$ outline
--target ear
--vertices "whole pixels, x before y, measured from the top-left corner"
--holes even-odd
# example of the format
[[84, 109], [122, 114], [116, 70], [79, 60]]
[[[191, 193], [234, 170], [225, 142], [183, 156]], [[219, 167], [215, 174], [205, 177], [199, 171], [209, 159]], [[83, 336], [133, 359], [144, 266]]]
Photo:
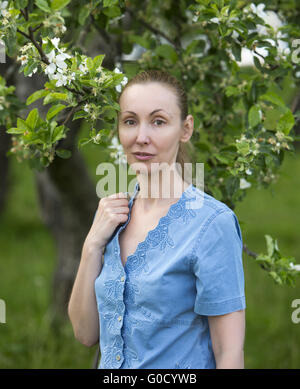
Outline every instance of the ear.
[[194, 120], [192, 115], [188, 115], [184, 121], [182, 131], [182, 135], [180, 139], [180, 141], [185, 142], [183, 143], [188, 142], [191, 137], [193, 133], [194, 127]]

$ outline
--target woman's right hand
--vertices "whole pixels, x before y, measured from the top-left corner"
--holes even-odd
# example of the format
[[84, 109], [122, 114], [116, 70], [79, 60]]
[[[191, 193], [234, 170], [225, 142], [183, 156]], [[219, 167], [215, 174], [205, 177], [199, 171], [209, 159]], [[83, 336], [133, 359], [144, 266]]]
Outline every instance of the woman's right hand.
[[100, 199], [95, 217], [93, 223], [89, 232], [87, 236], [84, 244], [91, 248], [96, 249], [104, 248], [118, 225], [127, 221], [129, 212], [129, 208], [128, 204], [129, 202], [125, 193], [121, 192], [110, 195]]

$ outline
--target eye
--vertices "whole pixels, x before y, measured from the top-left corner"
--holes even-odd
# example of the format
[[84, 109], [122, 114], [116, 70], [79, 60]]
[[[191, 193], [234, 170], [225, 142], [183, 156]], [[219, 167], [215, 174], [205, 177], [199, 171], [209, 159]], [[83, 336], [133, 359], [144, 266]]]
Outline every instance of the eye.
[[159, 126], [163, 125], [161, 124], [166, 124], [164, 123], [166, 122], [160, 119], [155, 119], [154, 122], [160, 122], [156, 124]]
[[[134, 120], [132, 119], [128, 119], [123, 122], [126, 124], [127, 124], [127, 122], [129, 126], [134, 125]], [[130, 122], [132, 123], [128, 123], [129, 122]]]

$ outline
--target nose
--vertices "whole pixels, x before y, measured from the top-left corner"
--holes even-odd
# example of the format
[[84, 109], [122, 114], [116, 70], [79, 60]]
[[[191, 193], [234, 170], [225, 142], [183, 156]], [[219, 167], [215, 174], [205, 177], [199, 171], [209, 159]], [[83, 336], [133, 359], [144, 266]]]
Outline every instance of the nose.
[[146, 124], [141, 123], [138, 127], [138, 131], [136, 141], [137, 144], [148, 144], [150, 143], [149, 132]]

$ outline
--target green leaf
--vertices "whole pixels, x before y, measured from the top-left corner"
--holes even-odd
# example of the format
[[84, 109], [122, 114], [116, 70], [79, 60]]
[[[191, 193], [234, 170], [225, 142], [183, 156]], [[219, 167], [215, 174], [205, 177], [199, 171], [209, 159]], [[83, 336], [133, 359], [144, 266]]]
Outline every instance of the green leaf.
[[241, 53], [242, 47], [236, 43], [233, 43], [232, 46], [232, 52], [236, 60], [239, 62], [241, 61]]
[[81, 7], [79, 12], [78, 19], [80, 25], [84, 25], [85, 22], [90, 13], [90, 8], [86, 6], [82, 6], [84, 7]]
[[13, 128], [8, 128], [10, 129], [6, 130], [7, 133], [12, 134], [23, 134], [24, 132], [23, 130], [18, 128], [12, 127]]
[[58, 100], [62, 100], [66, 101], [68, 97], [69, 96], [65, 93], [53, 92], [51, 93], [50, 93], [44, 98], [43, 105], [45, 105], [49, 103], [51, 103]]
[[66, 159], [70, 158], [72, 154], [70, 150], [62, 149], [58, 149], [54, 151], [56, 152], [55, 153], [61, 158]]
[[105, 57], [105, 54], [101, 55], [99, 55], [94, 57], [93, 60], [93, 66], [95, 70], [100, 66], [101, 66], [103, 61]]
[[246, 141], [241, 141], [241, 142], [236, 144], [236, 146], [239, 152], [242, 156], [246, 156], [249, 153], [250, 149], [249, 143]]
[[265, 100], [270, 102], [274, 104], [279, 106], [286, 107], [286, 105], [283, 99], [278, 95], [273, 92], [267, 92], [267, 93], [260, 96], [261, 101], [262, 100]]
[[59, 10], [63, 8], [69, 4], [71, 0], [50, 0], [51, 5], [51, 9], [54, 11], [55, 11]]
[[22, 118], [18, 118], [17, 121], [17, 125], [18, 129], [22, 130], [23, 132], [26, 131], [31, 131], [31, 129], [28, 125]]
[[121, 15], [121, 11], [119, 7], [117, 6], [110, 6], [112, 7], [108, 7], [103, 9], [103, 13], [110, 18], [114, 18], [119, 16]]
[[88, 138], [83, 138], [79, 140], [78, 143], [78, 148], [80, 148], [88, 143], [92, 141], [92, 139]]
[[35, 92], [28, 97], [26, 101], [26, 104], [29, 105], [38, 99], [39, 99], [45, 96], [50, 92], [44, 89], [43, 89]]
[[15, 0], [14, 3], [15, 3], [15, 7], [19, 9], [24, 9], [28, 4], [28, 0]]
[[37, 64], [34, 61], [30, 60], [29, 60], [27, 65], [25, 66], [23, 70], [24, 76], [26, 76], [26, 77], [32, 73], [35, 68], [37, 68]]
[[228, 86], [227, 88], [226, 86], [225, 92], [226, 96], [230, 97], [231, 96], [236, 96], [240, 94], [241, 93], [238, 88], [232, 86]]
[[119, 1], [120, 0], [104, 0], [103, 5], [105, 7], [109, 7], [115, 5], [117, 5]]
[[225, 157], [220, 154], [215, 154], [214, 156], [217, 160], [223, 164], [229, 164], [229, 162], [230, 162], [228, 158]]
[[264, 70], [262, 65], [261, 64], [259, 59], [255, 56], [253, 56], [254, 63], [256, 67], [258, 70], [262, 71]]
[[55, 116], [62, 110], [66, 108], [66, 105], [62, 104], [58, 104], [53, 106], [48, 110], [47, 114], [46, 119], [49, 120], [53, 118]]
[[255, 105], [253, 105], [250, 109], [248, 113], [248, 120], [250, 127], [256, 127], [260, 122], [261, 124], [261, 111], [259, 107]]
[[177, 53], [173, 47], [167, 44], [163, 44], [163, 45], [158, 46], [155, 51], [156, 51], [156, 54], [171, 61], [172, 63], [176, 63], [178, 59], [178, 57]]
[[29, 113], [26, 120], [26, 124], [33, 130], [35, 129], [39, 116], [37, 107]]
[[36, 6], [45, 12], [51, 13], [52, 12], [51, 8], [50, 8], [48, 3], [47, 0], [35, 0], [35, 4], [38, 5]]
[[269, 235], [266, 234], [265, 236], [265, 240], [266, 240], [268, 256], [271, 257], [272, 257], [274, 250], [274, 245], [273, 238]]
[[147, 49], [150, 49], [151, 47], [150, 40], [145, 38], [145, 37], [137, 35], [132, 34], [130, 35], [129, 36], [129, 41], [133, 43], [136, 43], [141, 46]]
[[[54, 143], [61, 139], [66, 137], [65, 130], [65, 128], [62, 124], [61, 126], [55, 127], [52, 129], [51, 127], [51, 142]], [[52, 121], [51, 124], [53, 123]]]
[[295, 123], [295, 119], [291, 111], [289, 109], [280, 119], [278, 122], [277, 130], [280, 131], [281, 131], [285, 134], [288, 135], [292, 128], [294, 127]]
[[76, 120], [80, 118], [88, 117], [89, 114], [85, 111], [84, 110], [80, 110], [76, 112], [73, 116], [73, 117], [72, 121]]

